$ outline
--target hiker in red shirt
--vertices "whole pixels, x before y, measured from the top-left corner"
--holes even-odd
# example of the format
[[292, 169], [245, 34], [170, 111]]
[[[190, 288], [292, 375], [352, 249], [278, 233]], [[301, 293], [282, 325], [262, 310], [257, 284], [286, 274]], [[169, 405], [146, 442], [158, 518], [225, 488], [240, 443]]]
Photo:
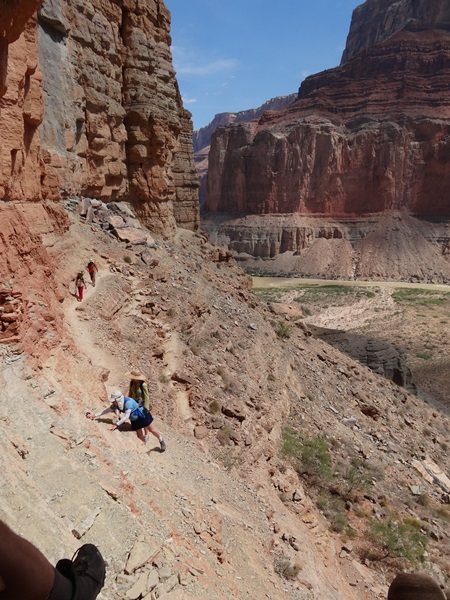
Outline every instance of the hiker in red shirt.
[[87, 269], [89, 273], [91, 281], [93, 287], [95, 287], [96, 276], [96, 272], [98, 272], [98, 268], [96, 264], [91, 260], [90, 260], [87, 265]]
[[80, 303], [83, 299], [83, 291], [86, 286], [82, 270], [77, 275], [75, 279], [75, 284], [77, 296], [77, 299]]

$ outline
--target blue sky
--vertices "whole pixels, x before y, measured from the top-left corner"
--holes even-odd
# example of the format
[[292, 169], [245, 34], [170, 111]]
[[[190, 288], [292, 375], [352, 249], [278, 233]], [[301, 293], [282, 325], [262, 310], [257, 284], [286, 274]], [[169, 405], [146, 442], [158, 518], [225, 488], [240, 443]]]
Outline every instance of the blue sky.
[[238, 111], [258, 107], [271, 98], [297, 92], [301, 82], [306, 76], [338, 65], [345, 45], [353, 11], [363, 0], [232, 0], [164, 0], [172, 15], [172, 48], [173, 60], [184, 105], [193, 115], [194, 130], [208, 124], [217, 113]]

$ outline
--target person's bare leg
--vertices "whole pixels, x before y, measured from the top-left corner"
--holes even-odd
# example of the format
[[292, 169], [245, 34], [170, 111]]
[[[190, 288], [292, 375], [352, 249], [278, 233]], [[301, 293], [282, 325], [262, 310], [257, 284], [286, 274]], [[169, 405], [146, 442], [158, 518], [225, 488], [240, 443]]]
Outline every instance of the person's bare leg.
[[145, 430], [153, 435], [159, 440], [163, 437], [162, 436], [158, 429], [152, 424], [149, 425], [145, 427]]
[[55, 578], [54, 568], [41, 552], [30, 542], [14, 533], [5, 523], [0, 520], [0, 575], [6, 587], [0, 594], [0, 600], [46, 600], [52, 590]]
[[154, 425], [152, 422], [151, 424], [145, 427], [145, 430], [153, 434], [158, 440], [160, 444], [161, 452], [164, 452], [166, 449], [166, 444], [161, 433], [159, 431]]
[[137, 437], [143, 442], [145, 443], [144, 432], [143, 434], [143, 429], [138, 429], [140, 430], [136, 430]]

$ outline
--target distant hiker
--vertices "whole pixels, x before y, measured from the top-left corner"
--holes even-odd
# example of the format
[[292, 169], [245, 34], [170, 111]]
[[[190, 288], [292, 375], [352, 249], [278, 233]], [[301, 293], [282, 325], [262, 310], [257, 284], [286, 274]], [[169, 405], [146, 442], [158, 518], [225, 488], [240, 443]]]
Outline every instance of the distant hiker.
[[161, 453], [165, 451], [166, 445], [162, 435], [153, 424], [153, 417], [149, 411], [144, 407], [140, 407], [138, 403], [132, 398], [126, 397], [119, 391], [114, 391], [110, 397], [110, 406], [95, 414], [87, 411], [86, 416], [92, 420], [96, 420], [103, 415], [118, 410], [125, 415], [109, 428], [111, 431], [115, 430], [128, 419], [130, 419], [132, 430], [136, 432], [137, 436], [142, 442], [146, 443], [150, 433], [157, 438], [160, 444]]
[[98, 268], [96, 264], [91, 260], [90, 260], [87, 265], [87, 269], [89, 273], [91, 281], [93, 287], [95, 287], [96, 277], [96, 272], [98, 272]]
[[6, 600], [95, 600], [104, 584], [105, 576], [105, 563], [97, 547], [92, 544], [85, 544], [79, 548], [72, 560], [68, 559], [62, 559], [58, 561], [55, 568], [46, 558], [31, 542], [13, 532], [1, 519], [0, 521], [0, 598]]
[[150, 410], [150, 401], [148, 385], [145, 378], [143, 374], [137, 370], [133, 370], [125, 375], [130, 377], [129, 392], [129, 396], [139, 402], [139, 406], [144, 406], [148, 410]]
[[83, 299], [83, 291], [86, 286], [83, 273], [81, 270], [77, 275], [75, 279], [75, 285], [77, 293], [77, 299], [80, 303]]

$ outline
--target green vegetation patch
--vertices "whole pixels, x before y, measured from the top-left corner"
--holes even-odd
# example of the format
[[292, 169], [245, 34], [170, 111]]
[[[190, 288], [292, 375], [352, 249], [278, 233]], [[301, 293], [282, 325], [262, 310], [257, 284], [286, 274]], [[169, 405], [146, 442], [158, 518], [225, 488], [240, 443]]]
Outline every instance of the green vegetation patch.
[[301, 452], [302, 446], [302, 442], [299, 434], [293, 427], [287, 427], [283, 429], [281, 437], [281, 455], [285, 458], [295, 458], [299, 457]]
[[422, 560], [426, 549], [427, 541], [426, 535], [421, 532], [421, 523], [417, 519], [411, 518], [406, 518], [402, 520], [395, 518], [385, 518], [377, 522], [372, 522], [369, 533], [369, 537], [373, 544], [373, 550], [372, 560], [381, 560], [389, 558], [404, 558], [412, 564], [416, 564]]
[[[331, 306], [350, 306], [364, 298], [375, 298], [380, 291], [380, 287], [371, 287], [371, 288], [338, 284], [311, 284], [299, 283], [284, 287], [260, 288], [255, 287], [253, 290], [254, 294], [267, 302], [294, 302], [299, 303], [302, 311], [302, 318], [310, 316], [319, 310], [327, 308]], [[280, 337], [287, 337], [281, 333]]]
[[422, 306], [428, 307], [432, 307], [436, 305], [441, 305], [449, 299], [450, 293], [446, 292], [438, 292], [431, 290], [427, 290], [412, 288], [401, 288], [395, 290], [393, 293], [393, 299], [398, 303], [415, 303]]

